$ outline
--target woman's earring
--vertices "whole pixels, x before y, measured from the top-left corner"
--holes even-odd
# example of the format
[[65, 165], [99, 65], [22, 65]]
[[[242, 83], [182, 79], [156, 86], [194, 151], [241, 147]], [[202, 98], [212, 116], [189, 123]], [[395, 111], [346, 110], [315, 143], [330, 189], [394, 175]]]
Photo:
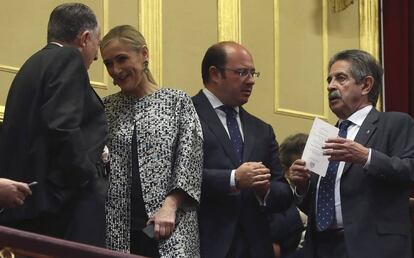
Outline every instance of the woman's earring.
[[146, 59], [143, 64], [144, 64], [144, 72], [148, 73], [147, 72], [149, 71], [148, 66], [149, 63]]

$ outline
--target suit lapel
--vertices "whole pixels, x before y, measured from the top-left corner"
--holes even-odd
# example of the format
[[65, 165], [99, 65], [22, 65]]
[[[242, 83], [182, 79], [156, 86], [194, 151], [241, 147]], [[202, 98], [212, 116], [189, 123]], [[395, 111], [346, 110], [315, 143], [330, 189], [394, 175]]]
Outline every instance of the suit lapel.
[[[372, 109], [367, 116], [361, 126], [354, 140], [356, 142], [360, 143], [360, 144], [365, 146], [371, 137], [374, 133], [376, 131], [377, 127], [375, 124], [378, 119], [379, 113], [375, 108], [372, 108]], [[352, 163], [345, 163], [344, 170], [342, 171], [346, 172], [352, 165]]]
[[250, 114], [247, 113], [244, 109], [240, 107], [239, 112], [242, 125], [243, 129], [244, 144], [243, 147], [243, 161], [248, 161], [251, 153], [253, 149], [255, 141], [254, 132], [255, 132], [253, 123], [252, 123]]
[[209, 128], [223, 148], [225, 152], [230, 159], [234, 166], [237, 167], [240, 165], [235, 151], [228, 135], [216, 112], [207, 98], [201, 90], [197, 95], [193, 97], [195, 107], [200, 118]]
[[92, 90], [94, 95], [95, 95], [97, 100], [99, 101], [103, 108], [104, 106], [104, 104], [101, 98], [96, 92], [92, 86], [93, 85], [90, 85], [90, 89]]

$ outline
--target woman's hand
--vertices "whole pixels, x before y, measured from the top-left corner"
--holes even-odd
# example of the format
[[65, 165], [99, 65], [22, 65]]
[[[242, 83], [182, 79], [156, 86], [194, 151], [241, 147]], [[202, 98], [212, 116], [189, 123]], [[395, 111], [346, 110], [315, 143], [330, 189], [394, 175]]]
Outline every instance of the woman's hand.
[[157, 240], [170, 237], [175, 228], [176, 220], [176, 212], [185, 197], [182, 192], [178, 191], [174, 191], [174, 192], [167, 196], [161, 208], [151, 216], [146, 225], [153, 223], [154, 225], [154, 235]]
[[154, 223], [154, 235], [157, 240], [164, 238], [168, 238], [172, 233], [175, 227], [176, 211], [177, 210], [170, 207], [166, 207], [164, 204], [157, 212], [153, 214], [147, 223], [148, 224]]

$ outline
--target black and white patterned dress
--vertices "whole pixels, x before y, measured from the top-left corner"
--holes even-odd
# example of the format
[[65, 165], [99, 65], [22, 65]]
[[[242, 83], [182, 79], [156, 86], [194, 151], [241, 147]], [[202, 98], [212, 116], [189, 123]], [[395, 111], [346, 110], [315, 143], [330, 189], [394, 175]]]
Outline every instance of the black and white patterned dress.
[[109, 249], [125, 252], [130, 252], [130, 198], [132, 177], [131, 172], [131, 141], [134, 127], [136, 125], [138, 162], [143, 196], [146, 211], [149, 217], [160, 208], [168, 193], [175, 189], [181, 189], [194, 199], [191, 205], [177, 211], [176, 227], [170, 238], [158, 241], [160, 257], [199, 257], [199, 235], [196, 209], [200, 198], [202, 169], [202, 130], [196, 112], [189, 96], [182, 91], [171, 89], [163, 88], [141, 99], [120, 93], [114, 94], [104, 98], [105, 107], [109, 128], [109, 138], [108, 145], [110, 153], [111, 169], [109, 179], [110, 183], [106, 205], [107, 229], [106, 243]]

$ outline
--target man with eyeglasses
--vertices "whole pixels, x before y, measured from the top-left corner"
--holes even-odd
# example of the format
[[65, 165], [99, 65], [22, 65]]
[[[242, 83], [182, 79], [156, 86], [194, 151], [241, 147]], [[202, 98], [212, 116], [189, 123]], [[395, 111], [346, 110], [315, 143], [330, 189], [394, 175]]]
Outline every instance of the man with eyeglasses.
[[201, 258], [274, 258], [267, 219], [267, 212], [286, 209], [290, 205], [292, 198], [292, 193], [283, 175], [278, 155], [278, 147], [272, 127], [250, 114], [242, 108], [243, 104], [247, 103], [252, 91], [255, 80], [260, 74], [256, 72], [252, 57], [248, 50], [236, 42], [219, 42], [208, 49], [202, 61], [202, 77], [205, 88], [192, 98], [202, 125], [204, 141], [204, 156], [202, 190], [199, 214]]

